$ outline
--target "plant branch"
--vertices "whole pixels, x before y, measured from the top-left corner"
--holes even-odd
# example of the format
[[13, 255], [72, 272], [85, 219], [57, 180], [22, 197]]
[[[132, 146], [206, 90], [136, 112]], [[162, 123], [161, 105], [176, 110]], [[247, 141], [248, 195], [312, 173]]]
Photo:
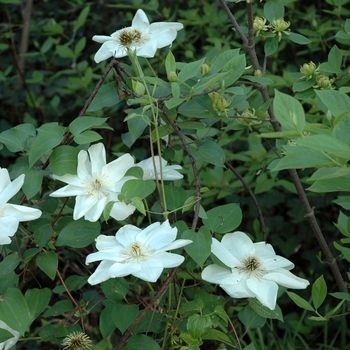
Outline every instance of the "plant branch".
[[[295, 169], [288, 169], [289, 173], [303, 207], [305, 213], [305, 217], [308, 219], [309, 223], [322, 251], [326, 258], [334, 277], [338, 287], [341, 292], [349, 293], [336, 261], [327, 243], [315, 217], [314, 212], [310, 204], [303, 188], [297, 172]], [[248, 40], [242, 31], [230, 10], [224, 0], [220, 0], [220, 1], [228, 16], [241, 38], [249, 56], [250, 56], [254, 69], [256, 70], [260, 69], [260, 65], [257, 56], [254, 45], [249, 45]], [[271, 123], [275, 132], [281, 131], [280, 126], [275, 116], [275, 115], [272, 103], [268, 108]], [[252, 24], [252, 15], [253, 11], [251, 2], [247, 2], [248, 23], [250, 27], [247, 32], [253, 31]], [[260, 84], [259, 90], [265, 102], [270, 99], [267, 86]], [[346, 301], [347, 309], [350, 310], [350, 301]]]

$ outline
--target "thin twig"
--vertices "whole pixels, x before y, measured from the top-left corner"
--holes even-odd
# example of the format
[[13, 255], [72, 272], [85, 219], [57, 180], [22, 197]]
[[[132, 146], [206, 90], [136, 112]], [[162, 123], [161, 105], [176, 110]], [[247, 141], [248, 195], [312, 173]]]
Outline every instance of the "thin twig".
[[[309, 202], [298, 175], [297, 171], [294, 169], [288, 169], [289, 173], [303, 207], [305, 214], [305, 216], [308, 220], [313, 232], [315, 235], [322, 251], [326, 258], [335, 279], [338, 287], [341, 292], [348, 293], [348, 291], [336, 261], [327, 243], [315, 217], [314, 212]], [[256, 70], [260, 69], [255, 48], [248, 45], [248, 41], [224, 0], [219, 0], [227, 13], [230, 20], [241, 37], [241, 39], [251, 59], [253, 67]], [[275, 116], [273, 105], [270, 103], [269, 110], [270, 120], [275, 132], [281, 131], [280, 126]], [[267, 86], [262, 84], [261, 83], [259, 90], [265, 102], [270, 99]], [[252, 15], [253, 11], [251, 2], [247, 2], [247, 7], [248, 17]], [[347, 309], [350, 310], [350, 301], [346, 301]]]
[[248, 192], [250, 196], [253, 201], [258, 213], [258, 216], [260, 223], [261, 230], [263, 234], [263, 238], [265, 242], [266, 240], [266, 228], [263, 215], [259, 204], [252, 190], [241, 174], [227, 161], [226, 160], [225, 164], [236, 176], [242, 183]]

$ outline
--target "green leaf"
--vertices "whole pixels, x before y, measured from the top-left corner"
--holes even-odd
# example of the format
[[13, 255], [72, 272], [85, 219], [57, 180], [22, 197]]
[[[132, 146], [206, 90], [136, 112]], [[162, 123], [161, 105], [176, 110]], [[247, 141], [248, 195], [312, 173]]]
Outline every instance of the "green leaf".
[[341, 141], [349, 145], [350, 141], [350, 113], [343, 113], [345, 114], [340, 114], [334, 121], [334, 126], [332, 132], [332, 136]]
[[75, 55], [72, 49], [66, 45], [56, 45], [56, 51], [59, 56], [63, 58], [67, 58], [74, 59], [75, 57]]
[[121, 193], [127, 198], [131, 198], [129, 199], [136, 197], [142, 199], [146, 198], [149, 195], [154, 192], [154, 191], [156, 187], [155, 181], [150, 180], [144, 181], [141, 179], [133, 179], [125, 182], [121, 190]]
[[223, 69], [226, 64], [234, 58], [238, 56], [240, 52], [240, 49], [233, 49], [222, 52], [218, 57], [217, 57], [213, 60], [212, 65], [211, 64], [209, 75], [214, 75], [214, 76]]
[[11, 338], [13, 338], [13, 334], [5, 329], [0, 328], [0, 344]]
[[56, 275], [56, 271], [58, 267], [58, 259], [56, 253], [53, 251], [48, 251], [43, 254], [36, 257], [36, 262], [39, 268], [48, 276], [49, 276], [53, 281]]
[[264, 48], [265, 56], [270, 56], [277, 52], [278, 46], [278, 36], [276, 35], [273, 37], [271, 37], [267, 38], [266, 43], [265, 42]]
[[42, 170], [38, 169], [29, 169], [24, 172], [25, 176], [24, 183], [22, 187], [22, 189], [28, 199], [30, 199], [36, 195], [41, 189], [43, 177], [44, 172]]
[[136, 335], [131, 337], [128, 341], [127, 345], [123, 348], [126, 350], [141, 350], [139, 349], [146, 350], [161, 350], [161, 349], [157, 342], [150, 337], [149, 337], [145, 335]]
[[345, 300], [350, 301], [350, 295], [349, 293], [341, 292], [337, 292], [333, 293], [328, 293], [335, 298]]
[[320, 152], [326, 152], [340, 158], [350, 159], [350, 146], [343, 142], [338, 140], [332, 136], [324, 135], [311, 135], [311, 136], [301, 139], [296, 140], [297, 145], [299, 145], [316, 150]]
[[128, 119], [127, 118], [127, 123], [129, 132], [132, 142], [133, 143], [141, 136], [148, 125], [141, 115], [139, 115], [132, 118]]
[[41, 248], [46, 246], [50, 239], [54, 234], [54, 231], [51, 224], [49, 223], [39, 226], [34, 232], [33, 237], [36, 244]]
[[214, 140], [210, 139], [206, 139], [202, 142], [198, 142], [199, 147], [196, 149], [192, 148], [192, 154], [196, 161], [204, 161], [208, 163], [222, 167], [224, 166], [224, 163], [226, 158], [225, 154], [223, 150]]
[[264, 16], [269, 20], [267, 21], [271, 22], [275, 19], [281, 18], [284, 17], [284, 12], [285, 14], [284, 8], [284, 4], [288, 3], [284, 0], [268, 0], [264, 5]]
[[78, 144], [85, 144], [92, 143], [98, 141], [102, 139], [102, 136], [96, 132], [95, 131], [87, 130], [89, 131], [85, 131], [78, 135], [74, 137], [74, 141]]
[[311, 304], [307, 302], [307, 301], [298, 295], [292, 292], [286, 291], [287, 295], [293, 300], [296, 305], [303, 309], [310, 311], [315, 311], [315, 310], [311, 305]]
[[326, 106], [330, 111], [332, 115], [336, 117], [341, 114], [345, 112], [350, 110], [350, 97], [345, 94], [335, 90], [315, 90], [316, 94], [318, 97]]
[[[116, 105], [120, 102], [118, 94], [114, 84], [116, 84], [114, 82], [110, 82], [100, 88], [89, 107], [88, 106], [87, 112], [92, 112], [101, 110], [106, 107], [111, 107]], [[80, 118], [75, 119], [76, 120]]]
[[0, 135], [0, 142], [4, 144], [10, 152], [19, 152], [28, 149], [31, 141], [36, 135], [35, 127], [31, 124], [21, 124], [17, 126], [8, 130], [3, 131]]
[[312, 288], [312, 301], [314, 306], [316, 310], [321, 306], [325, 299], [327, 294], [327, 286], [324, 279], [323, 275], [322, 275], [313, 283]]
[[182, 233], [181, 238], [186, 239], [192, 240], [192, 243], [184, 247], [185, 251], [202, 269], [204, 263], [209, 256], [211, 252], [211, 245], [212, 239], [209, 231], [205, 227], [201, 227], [201, 228], [197, 233], [191, 230], [187, 230]]
[[328, 55], [328, 62], [323, 63], [319, 66], [320, 71], [324, 71], [330, 73], [339, 74], [337, 75], [343, 74], [342, 70], [340, 69], [342, 62], [342, 54], [339, 48], [335, 45], [334, 45], [332, 49], [330, 51]]
[[218, 233], [226, 233], [231, 232], [235, 229], [241, 224], [242, 218], [242, 213], [239, 204], [231, 203], [233, 204], [229, 204], [218, 206], [206, 212], [208, 219], [203, 219], [203, 223], [210, 231]]
[[108, 118], [104, 118], [90, 117], [83, 116], [73, 120], [69, 125], [68, 130], [75, 136], [76, 136], [87, 130], [94, 128], [100, 128], [111, 129], [106, 123], [106, 122]]
[[164, 103], [167, 108], [170, 109], [174, 108], [181, 104], [181, 103], [185, 101], [185, 99], [183, 98], [171, 98], [170, 100], [166, 100]]
[[8, 274], [9, 274], [15, 270], [18, 265], [21, 261], [21, 258], [16, 254], [10, 254], [3, 258], [3, 259], [0, 263], [0, 277], [1, 279]]
[[187, 194], [183, 187], [177, 187], [170, 185], [169, 185], [164, 186], [164, 187], [166, 202], [168, 210], [180, 210], [181, 208], [184, 204], [187, 198]]
[[303, 108], [300, 102], [293, 97], [275, 90], [275, 96], [273, 104], [277, 120], [279, 121], [282, 126], [283, 131], [298, 131], [301, 136], [305, 126], [305, 116]]
[[25, 299], [27, 303], [29, 309], [31, 322], [33, 322], [45, 309], [48, 305], [51, 297], [51, 293], [50, 289], [46, 288], [42, 289], [32, 288], [34, 289], [28, 289], [26, 293], [25, 294]]
[[291, 33], [293, 32], [287, 34], [286, 38], [298, 44], [302, 45], [306, 45], [312, 42], [304, 36], [296, 33]]
[[178, 75], [180, 81], [183, 82], [184, 82], [196, 76], [198, 73], [201, 66], [205, 61], [205, 58], [202, 59], [194, 62], [193, 62], [186, 64], [184, 64], [180, 71]]
[[83, 248], [94, 242], [94, 241], [100, 233], [101, 228], [99, 222], [91, 222], [84, 220], [82, 217], [81, 219], [73, 221], [68, 224], [60, 231], [56, 244], [58, 246], [62, 246], [66, 245], [75, 248]]
[[243, 323], [245, 327], [250, 329], [259, 328], [263, 327], [266, 322], [266, 318], [261, 316], [256, 312], [254, 311], [250, 305], [248, 305], [238, 313], [238, 317], [241, 322]]
[[1, 320], [7, 324], [11, 328], [17, 331], [22, 335], [23, 335], [31, 323], [29, 310], [25, 299], [19, 289], [15, 288], [8, 288], [5, 292], [1, 297], [0, 306], [0, 310]]
[[69, 300], [60, 300], [62, 301], [57, 301], [52, 307], [45, 311], [44, 315], [43, 313], [44, 318], [51, 317], [57, 317], [57, 316], [61, 317], [64, 313], [68, 313], [74, 310], [74, 307], [71, 301]]
[[99, 321], [99, 326], [103, 339], [105, 339], [117, 328], [115, 324], [112, 321], [115, 316], [115, 312], [114, 307], [115, 303], [110, 301], [111, 300], [108, 300], [104, 302], [105, 308], [101, 311]]
[[287, 169], [299, 169], [316, 167], [329, 166], [335, 165], [327, 156], [316, 150], [300, 146], [284, 146], [285, 152], [286, 150], [284, 158], [273, 160], [267, 168], [272, 171], [277, 171]]
[[[115, 304], [113, 308], [114, 310], [114, 315], [112, 319], [112, 320], [115, 325], [120, 331], [123, 334], [128, 328], [136, 319], [139, 313], [139, 308], [137, 305], [133, 305]], [[123, 315], [123, 317], [119, 316]]]
[[82, 52], [86, 45], [86, 37], [82, 37], [77, 43], [74, 49], [74, 52], [77, 57], [81, 52]]
[[50, 165], [51, 165], [50, 169], [53, 174], [60, 176], [67, 174], [75, 175], [77, 172], [77, 158], [79, 151], [77, 148], [71, 146], [63, 145], [54, 149], [50, 157]]
[[216, 329], [210, 329], [207, 333], [202, 335], [202, 339], [213, 340], [219, 341], [230, 345], [235, 348], [235, 344], [233, 344], [229, 337], [223, 332]]
[[64, 128], [58, 125], [58, 123], [45, 123], [41, 127], [37, 129], [38, 135], [34, 140], [29, 152], [29, 167], [32, 167], [36, 161], [40, 159], [45, 154], [49, 156], [53, 148], [59, 145], [62, 141], [64, 132]]
[[86, 6], [80, 13], [77, 19], [74, 23], [74, 32], [78, 31], [76, 30], [78, 29], [84, 25], [89, 14], [90, 10], [90, 6]]
[[184, 314], [190, 312], [192, 313], [194, 311], [200, 311], [204, 306], [203, 302], [199, 299], [195, 299], [181, 304], [179, 312], [182, 314]]
[[187, 321], [187, 329], [190, 334], [192, 338], [196, 339], [207, 333], [211, 328], [212, 326], [212, 322], [210, 316], [206, 315], [202, 315], [194, 314], [189, 317]]
[[280, 308], [277, 303], [274, 310], [271, 310], [265, 306], [260, 303], [257, 299], [253, 298], [249, 298], [249, 304], [254, 311], [261, 316], [265, 318], [276, 319], [277, 319], [283, 322], [283, 317], [282, 312]]
[[175, 58], [170, 49], [169, 51], [165, 61], [166, 71], [168, 75], [172, 72], [176, 72], [176, 65]]

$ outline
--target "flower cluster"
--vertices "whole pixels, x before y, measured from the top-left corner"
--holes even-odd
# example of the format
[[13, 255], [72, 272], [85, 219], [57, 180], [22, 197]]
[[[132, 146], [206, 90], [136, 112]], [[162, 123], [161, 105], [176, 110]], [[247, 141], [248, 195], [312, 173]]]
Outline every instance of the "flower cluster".
[[13, 196], [19, 192], [24, 183], [25, 175], [23, 174], [11, 182], [9, 174], [7, 169], [0, 168], [0, 245], [9, 244], [11, 243], [11, 238], [16, 232], [20, 222], [29, 221], [37, 219], [41, 216], [42, 212], [38, 209], [30, 208], [25, 206], [7, 203]]
[[123, 220], [133, 213], [136, 208], [131, 204], [127, 204], [119, 200], [118, 197], [125, 182], [135, 177], [125, 176], [128, 170], [134, 166], [140, 166], [144, 172], [144, 180], [156, 179], [154, 168], [156, 170], [158, 179], [169, 180], [181, 179], [183, 176], [174, 169], [181, 169], [180, 165], [167, 166], [167, 162], [163, 158], [161, 162], [159, 157], [154, 157], [154, 164], [151, 158], [136, 164], [130, 154], [125, 154], [117, 159], [107, 164], [105, 146], [101, 143], [90, 146], [88, 151], [81, 150], [78, 155], [77, 175], [67, 174], [61, 176], [53, 175], [53, 178], [68, 184], [64, 187], [51, 193], [50, 196], [55, 197], [65, 197], [76, 196], [76, 201], [73, 214], [74, 221], [83, 217], [87, 220], [93, 222], [97, 221], [100, 217], [106, 205], [110, 202], [114, 203], [109, 215], [117, 220]]
[[96, 247], [98, 251], [87, 256], [86, 260], [86, 264], [97, 261], [102, 261], [93, 274], [89, 277], [88, 282], [93, 285], [100, 283], [114, 277], [123, 277], [131, 274], [145, 281], [154, 282], [159, 278], [164, 268], [172, 268], [178, 266], [184, 261], [184, 257], [180, 255], [168, 252], [168, 250], [178, 249], [193, 242], [190, 240], [182, 239], [176, 240], [177, 229], [171, 227], [168, 220], [161, 224], [158, 222], [152, 224], [143, 230], [133, 225], [125, 225], [113, 236], [100, 235], [96, 240]]
[[215, 264], [210, 265], [205, 268], [202, 273], [203, 280], [220, 285], [220, 286], [226, 293], [235, 298], [256, 298], [265, 306], [274, 311], [276, 305], [278, 286], [279, 285], [289, 288], [300, 289], [306, 288], [309, 284], [307, 280], [297, 277], [289, 271], [294, 267], [293, 263], [287, 259], [275, 254], [273, 247], [265, 242], [253, 243], [249, 237], [244, 233], [240, 231], [226, 234], [220, 242], [214, 238], [212, 240], [211, 251], [227, 268], [222, 267]]
[[102, 45], [95, 55], [94, 59], [96, 63], [98, 63], [111, 57], [120, 58], [128, 55], [129, 50], [137, 54], [136, 56], [149, 58], [154, 57], [157, 49], [170, 46], [177, 36], [177, 32], [183, 28], [183, 24], [176, 22], [157, 22], [150, 24], [148, 19], [143, 10], [139, 9], [136, 13], [131, 26], [117, 31], [111, 34], [110, 36], [98, 35], [93, 36], [92, 40], [102, 44]]

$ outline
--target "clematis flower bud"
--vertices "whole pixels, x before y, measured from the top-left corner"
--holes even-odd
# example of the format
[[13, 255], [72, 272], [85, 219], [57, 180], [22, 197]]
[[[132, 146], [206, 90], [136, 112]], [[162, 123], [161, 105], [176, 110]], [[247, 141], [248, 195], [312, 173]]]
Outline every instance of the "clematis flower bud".
[[176, 82], [178, 81], [178, 77], [176, 73], [177, 72], [171, 71], [167, 76], [168, 80], [171, 82]]
[[300, 67], [300, 72], [305, 76], [307, 80], [311, 79], [314, 74], [317, 73], [317, 69], [316, 64], [311, 61], [308, 63], [304, 63], [303, 66]]
[[200, 68], [200, 71], [203, 76], [205, 76], [209, 74], [210, 70], [210, 69], [209, 65], [204, 63]]
[[256, 16], [253, 22], [253, 28], [256, 33], [256, 35], [260, 35], [258, 34], [262, 31], [266, 31], [268, 30], [268, 26], [266, 24], [266, 18], [262, 17]]
[[334, 82], [334, 79], [330, 79], [329, 77], [325, 75], [320, 75], [322, 76], [318, 76], [316, 80], [317, 81], [317, 85], [314, 87], [318, 87], [322, 89], [333, 89], [332, 83]]

